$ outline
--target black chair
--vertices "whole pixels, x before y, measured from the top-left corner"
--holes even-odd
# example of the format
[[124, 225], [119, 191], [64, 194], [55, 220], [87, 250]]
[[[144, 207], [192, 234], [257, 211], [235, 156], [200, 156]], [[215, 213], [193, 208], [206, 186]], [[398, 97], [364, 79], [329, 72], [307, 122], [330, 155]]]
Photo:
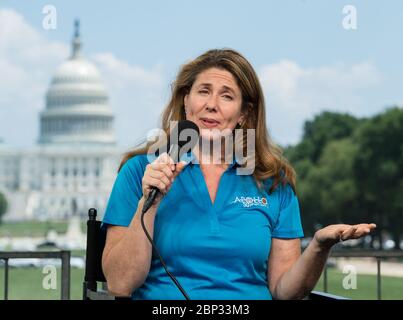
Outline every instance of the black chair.
[[[83, 300], [127, 300], [131, 297], [116, 297], [109, 294], [107, 290], [107, 284], [105, 276], [102, 270], [102, 255], [105, 244], [106, 236], [106, 230], [101, 229], [101, 221], [96, 220], [97, 214], [97, 209], [91, 208], [88, 213], [87, 230], [86, 264], [85, 271], [85, 275], [83, 285]], [[346, 298], [326, 293], [316, 291], [312, 291], [304, 300], [337, 300], [346, 299]], [[97, 289], [99, 285], [102, 289]]]
[[[102, 270], [102, 253], [105, 245], [106, 235], [106, 231], [101, 228], [101, 221], [96, 220], [97, 214], [97, 209], [91, 208], [88, 213], [87, 228], [86, 264], [85, 269], [85, 275], [83, 285], [83, 300], [115, 300], [115, 297], [107, 293], [107, 285], [105, 276]], [[97, 288], [101, 285], [101, 289]]]

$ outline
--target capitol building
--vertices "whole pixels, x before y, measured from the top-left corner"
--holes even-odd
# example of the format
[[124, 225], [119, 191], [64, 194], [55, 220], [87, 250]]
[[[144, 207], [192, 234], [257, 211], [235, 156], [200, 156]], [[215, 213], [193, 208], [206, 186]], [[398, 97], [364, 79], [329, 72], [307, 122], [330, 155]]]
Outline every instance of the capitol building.
[[123, 151], [118, 148], [114, 128], [114, 115], [108, 103], [108, 95], [99, 72], [93, 64], [84, 58], [81, 52], [81, 42], [78, 22], [76, 22], [70, 58], [59, 66], [51, 80], [50, 86], [46, 94], [46, 106], [39, 116], [40, 128], [37, 144], [30, 149], [21, 150], [9, 147], [0, 140], [0, 192], [4, 194], [8, 202], [8, 210], [4, 217], [6, 221], [67, 219], [73, 216], [86, 217], [89, 208], [96, 207], [102, 217], [113, 183], [116, 177], [118, 165]]

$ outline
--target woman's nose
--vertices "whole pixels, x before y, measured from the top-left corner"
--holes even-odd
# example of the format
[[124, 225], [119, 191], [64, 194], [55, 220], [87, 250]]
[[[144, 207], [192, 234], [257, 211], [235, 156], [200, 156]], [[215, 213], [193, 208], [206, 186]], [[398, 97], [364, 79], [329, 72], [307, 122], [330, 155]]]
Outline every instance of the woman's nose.
[[212, 106], [206, 105], [206, 110], [210, 112], [212, 111], [216, 111], [216, 108]]
[[205, 105], [207, 110], [210, 111], [216, 110], [218, 107], [218, 97], [214, 95], [210, 95], [209, 99], [206, 101], [206, 105]]

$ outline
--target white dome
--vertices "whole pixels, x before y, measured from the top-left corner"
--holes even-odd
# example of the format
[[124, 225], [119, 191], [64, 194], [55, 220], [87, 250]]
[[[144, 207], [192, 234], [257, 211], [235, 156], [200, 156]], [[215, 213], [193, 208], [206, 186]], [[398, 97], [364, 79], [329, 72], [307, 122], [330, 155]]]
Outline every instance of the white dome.
[[72, 54], [70, 59], [61, 64], [56, 71], [53, 77], [48, 91], [46, 95], [46, 108], [41, 114], [41, 131], [39, 141], [41, 143], [67, 143], [114, 144], [116, 141], [113, 128], [113, 114], [109, 107], [108, 100], [108, 96], [100, 74], [95, 65], [85, 59], [81, 54], [81, 42], [78, 30], [78, 23], [76, 23], [76, 29], [72, 45]]
[[108, 96], [100, 74], [96, 67], [91, 63], [81, 58], [73, 58], [63, 63], [57, 70], [52, 79], [51, 84], [46, 96], [46, 109], [75, 108], [76, 110], [78, 106], [85, 107], [85, 105], [92, 105], [94, 109], [102, 106], [106, 109], [109, 109], [108, 102]]
[[95, 66], [91, 63], [81, 58], [76, 59], [72, 59], [65, 62], [60, 65], [56, 71], [53, 78], [52, 83], [68, 82], [83, 81], [98, 82], [102, 82], [100, 73]]

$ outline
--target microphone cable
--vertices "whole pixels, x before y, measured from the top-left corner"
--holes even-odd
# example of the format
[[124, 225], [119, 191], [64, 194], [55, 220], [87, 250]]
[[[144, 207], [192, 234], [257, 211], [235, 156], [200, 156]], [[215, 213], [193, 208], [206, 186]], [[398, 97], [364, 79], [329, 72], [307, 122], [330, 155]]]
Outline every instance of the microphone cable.
[[[179, 159], [180, 152], [179, 152], [181, 148], [186, 146], [193, 148], [196, 144], [198, 140], [199, 136], [199, 129], [197, 125], [193, 122], [188, 120], [182, 120], [177, 123], [177, 125], [171, 134], [168, 138], [169, 152], [168, 151], [169, 156], [176, 160]], [[186, 300], [190, 300], [188, 295], [179, 283], [177, 279], [170, 273], [163, 259], [148, 232], [145, 226], [144, 221], [144, 216], [154, 201], [159, 191], [156, 187], [149, 194], [146, 200], [143, 205], [141, 217], [141, 223], [143, 230], [152, 246], [152, 248], [157, 255], [160, 261], [166, 272], [183, 295]], [[177, 135], [176, 143], [172, 141], [171, 137], [175, 137]], [[183, 134], [190, 139], [183, 139]], [[198, 139], [192, 139], [196, 137]]]
[[187, 293], [186, 292], [182, 287], [176, 278], [169, 271], [163, 259], [154, 243], [153, 239], [150, 236], [145, 226], [144, 221], [144, 217], [145, 213], [149, 210], [144, 210], [144, 205], [143, 207], [141, 217], [141, 224], [144, 231], [147, 237], [151, 244], [153, 249], [157, 255], [160, 261], [166, 272], [183, 295], [184, 296], [186, 300], [191, 300]]

